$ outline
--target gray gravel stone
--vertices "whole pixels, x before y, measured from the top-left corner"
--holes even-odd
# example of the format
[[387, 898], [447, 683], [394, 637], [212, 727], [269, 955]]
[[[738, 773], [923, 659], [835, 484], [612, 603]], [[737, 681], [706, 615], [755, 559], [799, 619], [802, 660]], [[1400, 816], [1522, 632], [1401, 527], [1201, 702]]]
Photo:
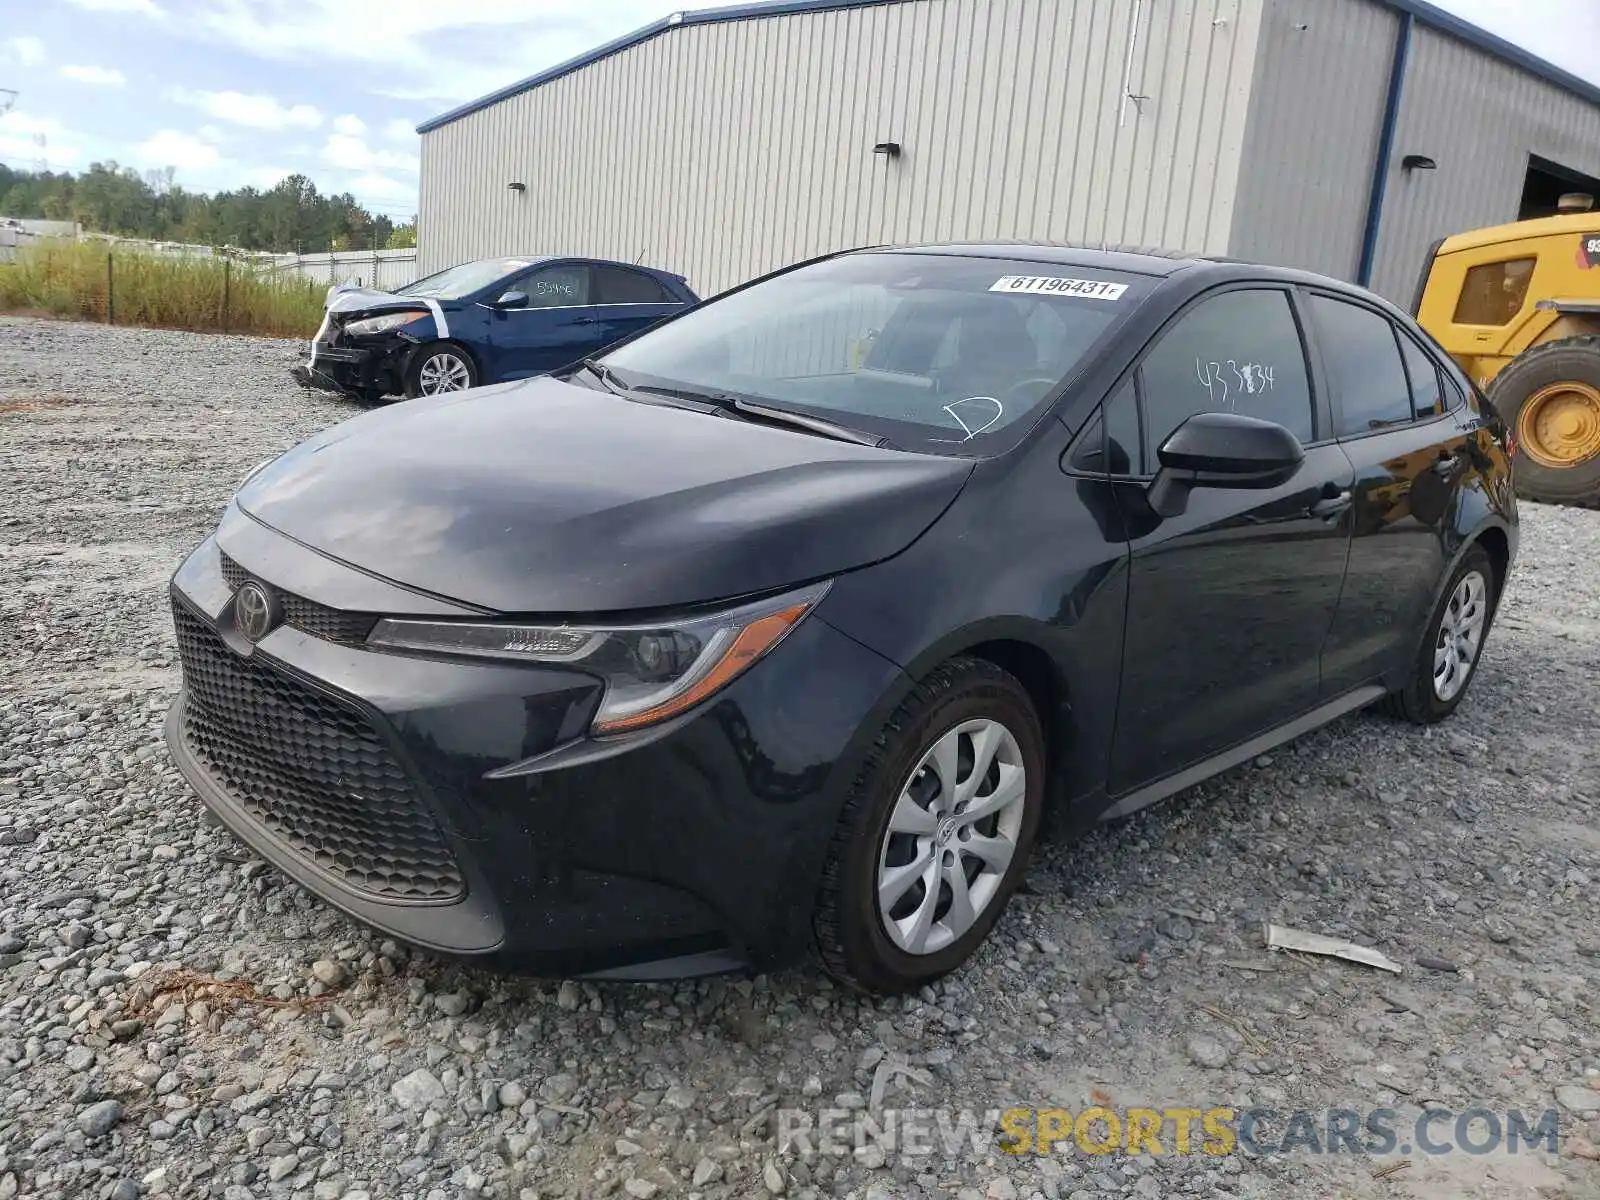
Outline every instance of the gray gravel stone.
[[443, 1101], [448, 1095], [441, 1081], [425, 1068], [418, 1068], [393, 1084], [391, 1092], [396, 1102], [406, 1109], [423, 1108]]
[[1186, 1048], [1190, 1060], [1199, 1066], [1211, 1069], [1219, 1069], [1227, 1065], [1231, 1057], [1228, 1049], [1219, 1039], [1206, 1035], [1193, 1035], [1188, 1040]]
[[1556, 1098], [1561, 1105], [1572, 1112], [1580, 1114], [1600, 1113], [1600, 1090], [1577, 1086], [1566, 1086], [1556, 1089]]
[[124, 1111], [124, 1105], [118, 1100], [108, 1099], [94, 1104], [83, 1110], [76, 1119], [77, 1126], [89, 1137], [100, 1137], [110, 1132], [122, 1118]]

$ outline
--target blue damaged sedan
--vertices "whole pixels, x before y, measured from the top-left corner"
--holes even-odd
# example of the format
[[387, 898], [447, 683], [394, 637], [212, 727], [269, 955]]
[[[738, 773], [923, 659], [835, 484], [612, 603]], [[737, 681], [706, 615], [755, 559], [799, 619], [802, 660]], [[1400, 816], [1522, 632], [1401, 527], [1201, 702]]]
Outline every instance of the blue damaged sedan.
[[394, 395], [416, 398], [539, 375], [570, 365], [699, 301], [683, 277], [662, 270], [598, 259], [510, 256], [469, 261], [421, 279], [393, 292], [337, 287], [330, 291], [324, 318], [310, 347], [308, 361], [293, 368], [293, 377], [304, 387], [336, 392], [372, 403]]

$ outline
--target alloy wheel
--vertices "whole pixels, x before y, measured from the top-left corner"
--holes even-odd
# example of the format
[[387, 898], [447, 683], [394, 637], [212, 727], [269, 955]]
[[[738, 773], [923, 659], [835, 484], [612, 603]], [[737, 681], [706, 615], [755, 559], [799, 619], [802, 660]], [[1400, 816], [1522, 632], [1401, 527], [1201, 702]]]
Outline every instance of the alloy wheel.
[[1488, 617], [1486, 580], [1478, 571], [1469, 571], [1459, 580], [1441, 616], [1435, 648], [1433, 678], [1434, 693], [1440, 701], [1449, 702], [1466, 686], [1481, 648]]
[[899, 949], [916, 956], [937, 953], [969, 931], [998, 893], [1012, 863], [1025, 813], [1027, 781], [1022, 751], [1015, 736], [1001, 723], [986, 718], [965, 721], [941, 735], [919, 760], [900, 789], [880, 846], [877, 877], [878, 909], [886, 934]]
[[433, 354], [422, 364], [418, 379], [419, 391], [426, 396], [468, 389], [471, 384], [471, 371], [469, 365], [459, 356], [448, 351], [441, 351]]

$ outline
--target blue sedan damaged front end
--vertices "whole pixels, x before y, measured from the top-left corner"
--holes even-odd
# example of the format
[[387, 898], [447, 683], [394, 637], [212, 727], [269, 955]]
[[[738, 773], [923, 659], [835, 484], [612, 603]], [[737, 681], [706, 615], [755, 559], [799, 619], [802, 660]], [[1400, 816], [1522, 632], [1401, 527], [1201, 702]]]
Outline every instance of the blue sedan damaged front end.
[[292, 368], [291, 375], [303, 387], [337, 393], [368, 402], [404, 392], [413, 356], [426, 344], [450, 336], [448, 318], [437, 301], [366, 290], [336, 287], [330, 291], [322, 323], [310, 344], [307, 361]]

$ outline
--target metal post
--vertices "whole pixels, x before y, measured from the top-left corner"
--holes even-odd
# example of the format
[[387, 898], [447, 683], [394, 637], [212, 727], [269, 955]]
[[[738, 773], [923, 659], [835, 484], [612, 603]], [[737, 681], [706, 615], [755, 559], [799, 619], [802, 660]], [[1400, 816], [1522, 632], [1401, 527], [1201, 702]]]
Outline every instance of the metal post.
[[107, 295], [106, 318], [108, 324], [114, 324], [114, 289], [113, 256], [108, 249], [107, 262]]
[[224, 283], [222, 309], [220, 324], [223, 332], [227, 332], [228, 324], [228, 316], [230, 300], [231, 270], [231, 259], [224, 258]]
[[1394, 48], [1388, 89], [1371, 184], [1356, 282], [1363, 287], [1371, 287], [1385, 195], [1408, 63], [1414, 19], [1410, 11], [1401, 15]]

